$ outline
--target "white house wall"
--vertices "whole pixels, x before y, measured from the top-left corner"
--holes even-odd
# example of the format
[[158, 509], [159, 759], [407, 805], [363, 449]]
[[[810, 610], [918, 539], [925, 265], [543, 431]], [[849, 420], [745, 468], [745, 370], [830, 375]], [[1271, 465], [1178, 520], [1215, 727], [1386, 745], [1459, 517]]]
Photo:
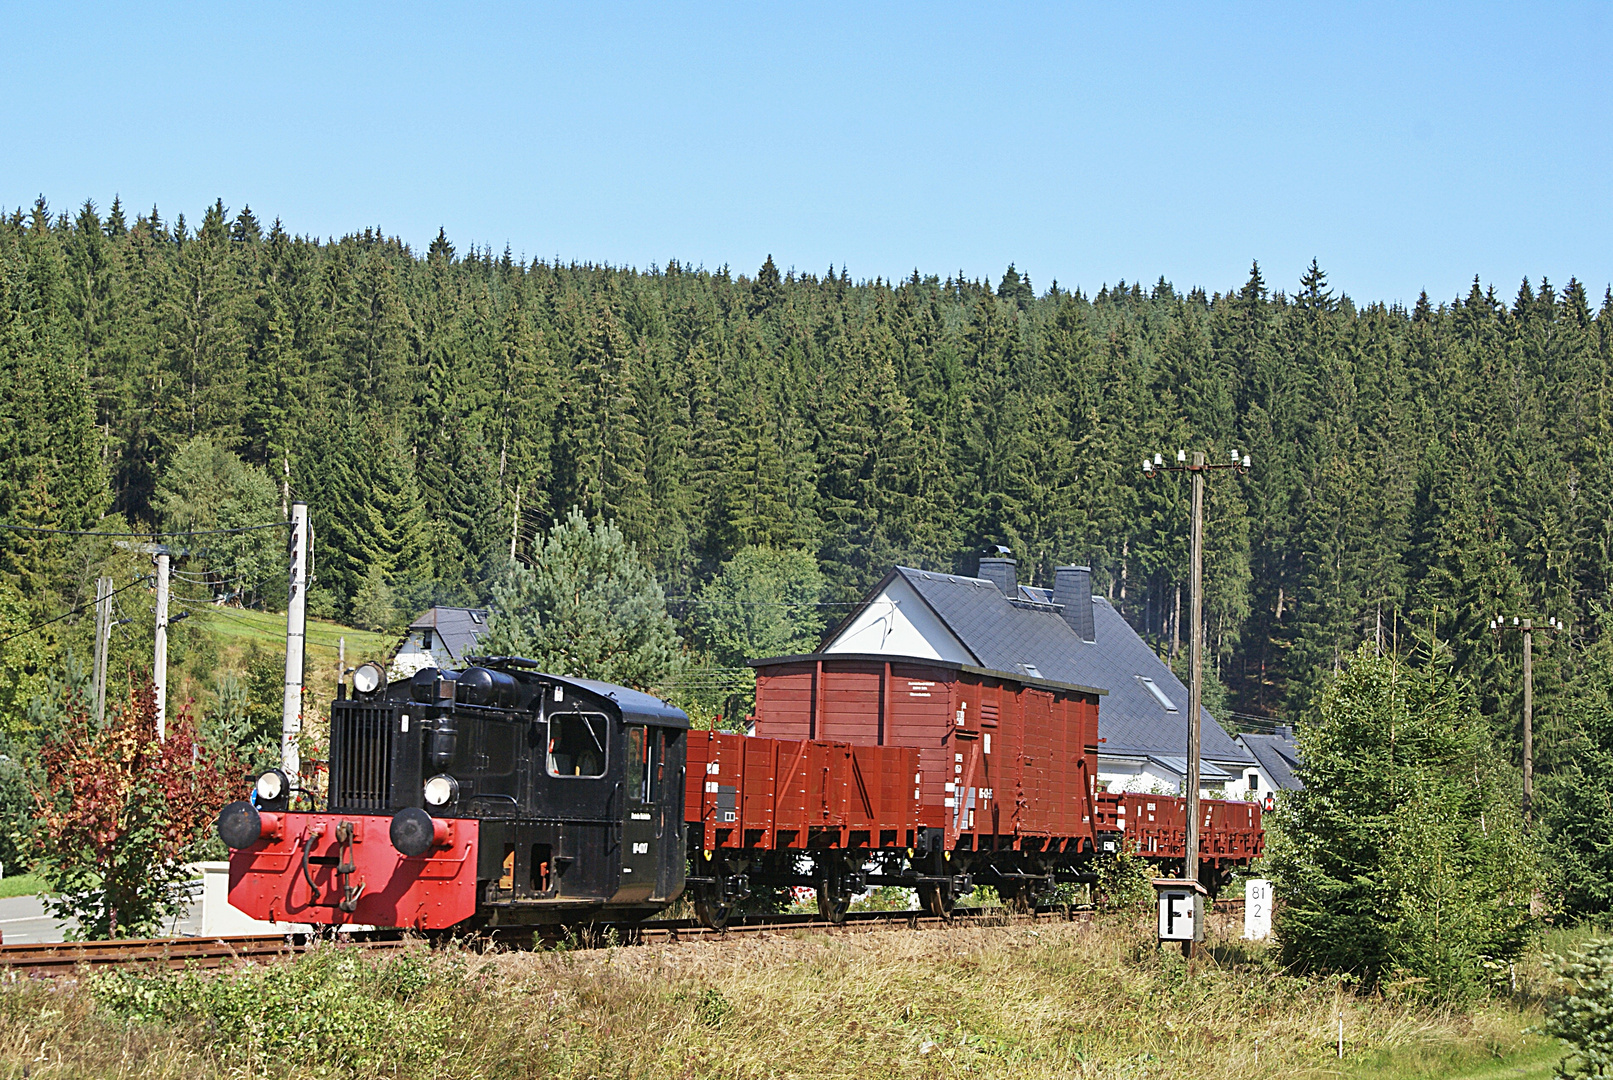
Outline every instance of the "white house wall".
[[822, 650], [826, 653], [881, 654], [939, 660], [972, 665], [977, 662], [903, 578], [896, 576], [878, 595], [871, 599], [850, 625]]
[[456, 669], [460, 666], [447, 650], [440, 645], [440, 638], [434, 633], [434, 645], [429, 651], [424, 649], [421, 631], [411, 631], [395, 655], [388, 669], [388, 680], [408, 679], [418, 670], [431, 667], [446, 669]]
[[[1179, 795], [1185, 778], [1149, 759], [1109, 757], [1100, 755], [1098, 771], [1099, 785], [1112, 792]], [[1255, 770], [1253, 766], [1245, 768], [1235, 764], [1216, 762], [1218, 766], [1234, 776], [1224, 789], [1201, 785], [1200, 794], [1202, 798], [1221, 798], [1240, 800], [1251, 798], [1243, 781], [1247, 773]], [[1264, 781], [1266, 785], [1255, 798], [1262, 797], [1270, 788], [1269, 781]]]

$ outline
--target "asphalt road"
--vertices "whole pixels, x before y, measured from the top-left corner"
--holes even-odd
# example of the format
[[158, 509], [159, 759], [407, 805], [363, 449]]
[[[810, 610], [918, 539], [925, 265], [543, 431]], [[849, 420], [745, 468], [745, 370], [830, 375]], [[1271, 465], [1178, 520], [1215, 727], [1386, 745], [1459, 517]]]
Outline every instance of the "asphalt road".
[[[64, 940], [63, 926], [48, 915], [40, 898], [35, 895], [0, 899], [0, 942], [7, 944], [24, 944], [58, 942]], [[166, 936], [194, 935], [200, 932], [201, 918], [201, 902], [199, 895], [192, 903], [188, 912], [163, 929]]]

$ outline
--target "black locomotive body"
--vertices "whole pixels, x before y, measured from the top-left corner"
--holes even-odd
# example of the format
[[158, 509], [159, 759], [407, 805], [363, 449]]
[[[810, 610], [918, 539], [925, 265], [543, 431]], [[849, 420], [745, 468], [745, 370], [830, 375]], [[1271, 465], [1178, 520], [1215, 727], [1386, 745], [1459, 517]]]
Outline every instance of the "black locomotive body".
[[682, 820], [687, 716], [653, 697], [621, 686], [538, 673], [528, 660], [483, 657], [462, 673], [425, 668], [405, 682], [386, 685], [377, 668], [369, 674], [370, 692], [344, 693], [332, 704], [328, 801], [322, 811], [288, 813], [284, 797], [231, 804], [219, 820], [232, 849], [231, 902], [258, 918], [439, 928], [455, 925], [507, 926], [599, 920], [630, 921], [657, 912], [682, 892], [686, 870]]

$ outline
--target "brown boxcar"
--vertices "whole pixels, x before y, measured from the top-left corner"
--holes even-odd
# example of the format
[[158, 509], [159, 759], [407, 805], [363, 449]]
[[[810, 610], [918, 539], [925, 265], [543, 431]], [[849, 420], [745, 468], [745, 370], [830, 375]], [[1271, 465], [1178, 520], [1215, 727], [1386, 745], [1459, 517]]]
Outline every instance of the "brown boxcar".
[[961, 664], [828, 654], [760, 665], [757, 674], [756, 730], [759, 737], [840, 740], [861, 746], [907, 746], [919, 750], [922, 825], [943, 830], [948, 850], [1064, 852], [1093, 851], [1095, 831], [1090, 809], [1096, 777], [1098, 689], [1029, 679], [1019, 680]]
[[[761, 882], [817, 883], [826, 910], [850, 896], [835, 893], [834, 881], [859, 885], [881, 880], [917, 887], [927, 907], [943, 912], [977, 881], [992, 885], [1009, 904], [1024, 908], [1049, 895], [1058, 881], [1094, 881], [1094, 857], [1127, 846], [1178, 874], [1185, 847], [1185, 799], [1170, 796], [1108, 795], [1097, 792], [1098, 709], [1103, 690], [1042, 679], [1030, 666], [1022, 677], [953, 662], [876, 655], [831, 653], [757, 661], [756, 742], [784, 740], [812, 764], [807, 777], [781, 763], [778, 749], [757, 751], [756, 767], [739, 744], [715, 743], [721, 778], [690, 787], [691, 852], [712, 865], [691, 879], [697, 898], [731, 892], [724, 879], [750, 872]], [[834, 784], [852, 789], [858, 750], [906, 748], [916, 753], [914, 827], [903, 858], [888, 836], [901, 827], [852, 834]], [[1200, 874], [1213, 888], [1263, 850], [1259, 806], [1204, 800]], [[790, 789], [775, 802], [790, 807], [791, 832], [783, 830], [781, 811], [764, 806], [774, 786]], [[814, 852], [812, 862], [780, 863], [768, 850]]]
[[866, 655], [820, 654], [757, 663], [756, 734], [765, 738], [843, 742], [856, 747], [906, 747], [918, 752], [917, 827], [900, 880], [918, 888], [928, 908], [943, 911], [979, 877], [1011, 902], [1024, 907], [1050, 891], [1057, 880], [1086, 880], [1097, 837], [1091, 808], [1096, 789], [1098, 690], [941, 661]]

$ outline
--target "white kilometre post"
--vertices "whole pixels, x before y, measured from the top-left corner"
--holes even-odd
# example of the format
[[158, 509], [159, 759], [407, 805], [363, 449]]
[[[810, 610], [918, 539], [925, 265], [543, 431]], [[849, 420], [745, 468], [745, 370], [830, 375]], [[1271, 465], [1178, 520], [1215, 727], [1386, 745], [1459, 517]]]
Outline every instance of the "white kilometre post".
[[166, 695], [168, 608], [170, 580], [170, 555], [165, 549], [156, 553], [156, 590], [153, 676], [156, 714], [156, 730], [159, 741], [166, 741]]
[[297, 741], [300, 732], [305, 653], [308, 520], [307, 503], [297, 502], [291, 505], [291, 533], [289, 543], [289, 568], [287, 619], [287, 639], [281, 747], [281, 767], [293, 789], [300, 788], [300, 754]]

